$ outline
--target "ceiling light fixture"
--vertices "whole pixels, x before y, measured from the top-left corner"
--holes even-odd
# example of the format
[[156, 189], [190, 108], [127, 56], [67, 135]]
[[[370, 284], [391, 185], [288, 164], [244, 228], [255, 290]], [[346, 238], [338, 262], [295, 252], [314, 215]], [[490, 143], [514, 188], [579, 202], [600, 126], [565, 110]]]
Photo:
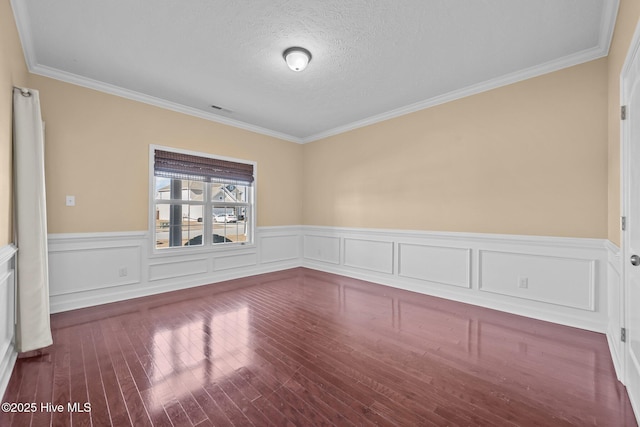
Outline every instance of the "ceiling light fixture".
[[294, 71], [302, 71], [306, 68], [312, 57], [311, 53], [307, 49], [300, 47], [290, 47], [283, 52], [283, 56], [289, 68]]

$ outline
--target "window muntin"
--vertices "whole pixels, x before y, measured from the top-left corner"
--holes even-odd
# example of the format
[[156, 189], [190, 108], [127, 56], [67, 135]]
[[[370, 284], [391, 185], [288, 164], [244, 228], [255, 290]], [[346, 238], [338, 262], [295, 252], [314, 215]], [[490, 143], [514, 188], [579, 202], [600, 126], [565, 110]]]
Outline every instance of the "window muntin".
[[[199, 176], [191, 168], [188, 175], [183, 172], [173, 173], [167, 166], [167, 162], [162, 163], [155, 160], [154, 165], [154, 216], [155, 220], [154, 233], [155, 241], [154, 248], [158, 250], [181, 247], [216, 247], [241, 244], [251, 244], [253, 240], [253, 182], [238, 181], [235, 174], [232, 179], [227, 175], [223, 178], [212, 176], [215, 172], [208, 171]], [[245, 164], [207, 157], [200, 158], [191, 154], [184, 154], [188, 161], [200, 161], [204, 164], [227, 165], [238, 166], [246, 175], [247, 167], [253, 172], [253, 165]], [[170, 157], [173, 153], [164, 149], [161, 155]], [[159, 150], [153, 150], [155, 155]]]

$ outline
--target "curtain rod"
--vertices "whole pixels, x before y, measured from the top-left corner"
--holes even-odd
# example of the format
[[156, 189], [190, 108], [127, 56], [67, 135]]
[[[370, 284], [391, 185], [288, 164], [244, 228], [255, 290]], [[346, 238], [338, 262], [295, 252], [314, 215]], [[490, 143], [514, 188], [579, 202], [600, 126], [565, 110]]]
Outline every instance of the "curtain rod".
[[25, 88], [18, 87], [14, 86], [14, 89], [17, 89], [21, 91], [22, 96], [29, 97], [31, 96], [31, 93], [29, 89]]

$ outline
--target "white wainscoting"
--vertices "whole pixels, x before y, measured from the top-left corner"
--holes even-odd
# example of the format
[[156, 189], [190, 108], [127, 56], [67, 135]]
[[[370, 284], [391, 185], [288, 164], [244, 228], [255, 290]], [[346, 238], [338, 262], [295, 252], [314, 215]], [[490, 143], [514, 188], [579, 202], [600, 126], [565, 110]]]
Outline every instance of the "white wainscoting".
[[340, 264], [340, 238], [332, 236], [318, 236], [305, 233], [303, 237], [303, 245], [304, 259], [319, 261], [325, 263]]
[[258, 236], [260, 251], [260, 262], [263, 264], [269, 264], [283, 262], [299, 261], [300, 257], [300, 233], [298, 228], [289, 232], [281, 230], [281, 234], [268, 234], [262, 233]]
[[591, 239], [456, 233], [422, 232], [305, 226], [302, 230], [303, 254], [302, 266], [370, 281], [377, 283], [491, 308], [525, 316], [604, 333], [608, 327], [607, 282], [608, 278], [606, 240]]
[[15, 259], [16, 249], [14, 245], [6, 245], [0, 249], [0, 396], [3, 396], [9, 381], [17, 356], [15, 345]]
[[624, 293], [622, 277], [622, 270], [621, 249], [613, 243], [607, 241], [607, 269], [608, 291], [608, 320], [607, 337], [613, 362], [618, 380], [623, 381], [624, 365], [624, 344], [621, 340], [621, 330], [624, 325]]
[[343, 239], [344, 245], [344, 265], [350, 267], [391, 275], [394, 271], [394, 241], [375, 240], [361, 239], [346, 237]]
[[256, 231], [256, 244], [252, 246], [240, 246], [221, 251], [217, 250], [208, 252], [192, 251], [179, 254], [153, 253], [149, 235], [145, 232], [54, 234], [49, 236], [50, 299], [52, 313], [117, 301], [148, 295], [297, 267], [301, 265], [301, 237], [300, 226], [287, 227], [258, 227]]
[[[51, 235], [49, 239], [51, 311], [57, 312], [302, 266], [513, 313], [525, 316], [610, 334], [620, 327], [619, 318], [612, 321], [608, 314], [620, 300], [620, 278], [612, 268], [606, 240], [464, 233], [424, 232], [305, 226], [259, 227], [256, 231], [256, 245], [206, 253], [198, 251], [177, 255], [153, 254], [148, 234], [144, 232]], [[619, 343], [612, 343], [613, 351], [620, 351]]]
[[466, 288], [471, 288], [471, 250], [467, 248], [460, 248], [441, 246], [432, 246], [421, 244], [398, 243], [398, 276], [410, 279], [416, 279], [424, 281]]
[[479, 286], [480, 290], [574, 308], [593, 311], [595, 307], [595, 259], [580, 259], [556, 256], [504, 252], [485, 250], [478, 250], [480, 267]]
[[[51, 312], [58, 312], [301, 266], [499, 310], [565, 325], [606, 333], [614, 365], [619, 379], [624, 371], [624, 345], [620, 340], [620, 330], [624, 324], [622, 271], [620, 249], [607, 240], [465, 233], [419, 232], [307, 226], [259, 227], [256, 231], [256, 245], [206, 253], [197, 251], [178, 255], [153, 254], [147, 232], [49, 235]], [[15, 247], [0, 248], [0, 300], [7, 316], [0, 318], [0, 392], [6, 385], [16, 356], [13, 344], [14, 292], [15, 287], [13, 270]]]

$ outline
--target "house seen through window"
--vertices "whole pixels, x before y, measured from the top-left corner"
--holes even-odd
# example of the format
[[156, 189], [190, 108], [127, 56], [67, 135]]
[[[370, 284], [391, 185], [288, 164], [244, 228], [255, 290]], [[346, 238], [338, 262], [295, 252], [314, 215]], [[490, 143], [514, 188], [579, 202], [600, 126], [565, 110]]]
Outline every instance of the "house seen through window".
[[156, 249], [179, 247], [205, 247], [252, 243], [253, 236], [254, 188], [254, 164], [188, 153], [153, 149], [155, 223], [154, 230]]

